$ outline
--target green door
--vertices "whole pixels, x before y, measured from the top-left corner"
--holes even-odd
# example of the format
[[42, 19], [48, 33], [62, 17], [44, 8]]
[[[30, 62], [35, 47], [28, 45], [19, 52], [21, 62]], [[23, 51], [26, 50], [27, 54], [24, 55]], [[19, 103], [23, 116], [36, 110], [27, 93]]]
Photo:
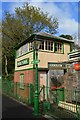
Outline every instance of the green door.
[[59, 100], [57, 100], [59, 104], [59, 101], [64, 101], [64, 88], [58, 88], [57, 91], [57, 98]]

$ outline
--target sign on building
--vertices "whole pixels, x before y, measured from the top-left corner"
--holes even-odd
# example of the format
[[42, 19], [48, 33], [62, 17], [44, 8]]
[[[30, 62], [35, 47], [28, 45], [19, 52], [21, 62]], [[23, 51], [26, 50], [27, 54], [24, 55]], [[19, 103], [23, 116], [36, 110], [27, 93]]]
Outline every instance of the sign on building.
[[17, 67], [23, 66], [24, 65], [28, 65], [29, 63], [29, 58], [27, 58], [20, 61], [17, 61]]

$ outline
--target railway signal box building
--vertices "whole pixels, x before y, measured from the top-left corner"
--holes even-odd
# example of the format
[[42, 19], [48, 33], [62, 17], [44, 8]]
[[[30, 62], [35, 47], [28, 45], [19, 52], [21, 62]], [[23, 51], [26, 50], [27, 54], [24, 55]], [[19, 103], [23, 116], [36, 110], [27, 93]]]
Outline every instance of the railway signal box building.
[[33, 48], [33, 42], [36, 41], [40, 41], [40, 46], [38, 52], [38, 61], [39, 59], [38, 68], [38, 73], [39, 79], [38, 77], [39, 85], [40, 86], [44, 85], [46, 87], [46, 91], [45, 98], [47, 99], [49, 95], [48, 87], [54, 87], [54, 86], [58, 87], [63, 85], [64, 84], [63, 80], [66, 69], [64, 63], [64, 62], [68, 60], [67, 54], [70, 53], [71, 49], [71, 45], [75, 42], [72, 40], [70, 40], [63, 38], [51, 35], [51, 34], [44, 33], [38, 32], [40, 33], [35, 33], [33, 34], [27, 39], [23, 42], [16, 46], [16, 52], [15, 65], [14, 82], [19, 82], [20, 84], [20, 90], [23, 91], [24, 89], [23, 83], [26, 83], [31, 84], [29, 83], [35, 84], [35, 65], [32, 61], [36, 60], [35, 59], [35, 50]]

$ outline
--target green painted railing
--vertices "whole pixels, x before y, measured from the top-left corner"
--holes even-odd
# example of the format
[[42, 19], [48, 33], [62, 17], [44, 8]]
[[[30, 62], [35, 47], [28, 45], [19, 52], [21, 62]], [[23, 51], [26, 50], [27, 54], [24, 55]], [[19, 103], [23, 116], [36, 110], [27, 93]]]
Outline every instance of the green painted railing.
[[[40, 105], [39, 103], [39, 107], [43, 113], [45, 113], [49, 111], [52, 113], [50, 114], [57, 114], [58, 117], [59, 112], [57, 111], [60, 111], [58, 108], [59, 101], [73, 103], [73, 100], [75, 105], [76, 105], [76, 115], [78, 119], [79, 120], [80, 120], [80, 106], [79, 108], [80, 100], [80, 91], [78, 90], [77, 89], [75, 93], [75, 90], [66, 90], [60, 89], [52, 91], [50, 88], [51, 87], [47, 87], [43, 85], [42, 88], [40, 85], [39, 88], [40, 88], [39, 91], [40, 91], [39, 93], [39, 97], [41, 97], [43, 101]], [[35, 88], [33, 84], [26, 84], [28, 83], [24, 84], [24, 86], [22, 90], [20, 87], [20, 83], [16, 82], [15, 83], [12, 81], [8, 80], [4, 80], [3, 82], [2, 80], [2, 92], [12, 97], [13, 97], [19, 101], [24, 103], [26, 104], [30, 104], [34, 105], [34, 94]], [[51, 104], [53, 104], [53, 111], [51, 105]], [[72, 109], [72, 107], [71, 109], [69, 105], [69, 110]], [[46, 87], [47, 89], [47, 93], [46, 92]], [[45, 95], [47, 94], [48, 92], [48, 96]], [[61, 112], [63, 112], [62, 109], [61, 110]], [[57, 107], [54, 107], [55, 106]], [[40, 108], [41, 107], [43, 108]], [[58, 112], [55, 112], [56, 111]]]
[[2, 92], [12, 97], [13, 97], [18, 100], [29, 104], [33, 104], [33, 101], [34, 97], [33, 99], [34, 95], [34, 88], [32, 84], [24, 84], [24, 89], [21, 89], [20, 87], [20, 83], [16, 82], [15, 83], [12, 81], [8, 80], [4, 80], [3, 82], [2, 80]]

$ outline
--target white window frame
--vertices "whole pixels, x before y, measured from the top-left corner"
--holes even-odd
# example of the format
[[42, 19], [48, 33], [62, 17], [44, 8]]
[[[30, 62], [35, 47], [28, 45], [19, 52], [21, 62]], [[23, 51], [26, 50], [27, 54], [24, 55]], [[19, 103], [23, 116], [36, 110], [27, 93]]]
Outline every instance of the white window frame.
[[[53, 46], [54, 42], [52, 41], [50, 41], [46, 40], [45, 43], [45, 50], [49, 51], [53, 51]], [[46, 48], [47, 48], [47, 49], [46, 50]]]
[[30, 42], [29, 45], [29, 51], [31, 51], [33, 49], [32, 42]]
[[25, 45], [19, 48], [16, 52], [16, 57], [18, 57], [28, 52], [28, 44], [25, 44]]
[[20, 74], [20, 89], [24, 89], [24, 74]]
[[55, 50], [56, 48], [55, 52], [58, 53], [63, 53], [63, 43], [61, 42], [55, 42]]
[[[40, 45], [40, 48], [38, 49], [44, 50], [44, 41], [43, 39]], [[42, 42], [43, 42], [43, 43], [42, 44]]]

